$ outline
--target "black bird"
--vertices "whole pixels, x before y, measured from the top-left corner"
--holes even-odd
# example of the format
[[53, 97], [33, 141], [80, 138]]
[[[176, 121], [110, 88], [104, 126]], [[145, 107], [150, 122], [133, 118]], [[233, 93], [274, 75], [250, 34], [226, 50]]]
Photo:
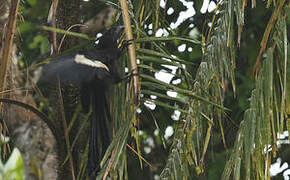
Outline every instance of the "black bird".
[[[59, 56], [54, 60], [43, 66], [41, 81], [48, 82], [56, 82], [59, 80], [61, 84], [73, 84], [80, 88], [80, 94], [82, 107], [85, 113], [89, 113], [91, 107], [91, 113], [90, 120], [91, 125], [90, 134], [88, 160], [87, 168], [89, 176], [94, 177], [99, 170], [100, 155], [106, 150], [109, 144], [109, 139], [108, 132], [105, 121], [111, 117], [108, 108], [106, 100], [106, 93], [110, 85], [118, 82], [122, 79], [119, 72], [118, 60], [124, 47], [128, 45], [128, 41], [122, 44], [122, 46], [118, 49], [118, 40], [120, 36], [120, 32], [123, 30], [123, 26], [116, 26], [106, 31], [100, 39], [98, 44], [94, 47], [86, 50], [81, 50], [77, 52]], [[102, 142], [98, 144], [98, 135], [101, 134]], [[103, 152], [99, 152], [98, 147], [99, 144], [101, 144]]]

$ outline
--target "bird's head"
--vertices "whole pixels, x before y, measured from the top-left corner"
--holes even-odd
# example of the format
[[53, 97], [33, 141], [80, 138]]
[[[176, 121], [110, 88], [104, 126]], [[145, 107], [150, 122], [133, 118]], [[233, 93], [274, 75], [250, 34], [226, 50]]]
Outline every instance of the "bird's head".
[[121, 33], [124, 29], [124, 26], [113, 26], [103, 34], [104, 35], [100, 37], [99, 42], [97, 45], [97, 48], [103, 49], [112, 48], [117, 48], [118, 44], [118, 39], [120, 38], [121, 34]]

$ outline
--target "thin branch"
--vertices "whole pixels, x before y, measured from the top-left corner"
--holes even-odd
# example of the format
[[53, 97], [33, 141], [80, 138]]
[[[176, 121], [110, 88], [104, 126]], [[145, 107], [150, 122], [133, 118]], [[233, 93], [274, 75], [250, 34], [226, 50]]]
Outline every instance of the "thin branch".
[[148, 165], [152, 168], [152, 165], [144, 158], [139, 154], [138, 153], [134, 148], [127, 144], [125, 145], [132, 151], [141, 159]]
[[[61, 40], [58, 48], [57, 53], [59, 53], [62, 45], [66, 36], [66, 34], [64, 34]], [[71, 26], [67, 29], [67, 33], [68, 32], [73, 28], [78, 26], [82, 26], [80, 27], [85, 26], [87, 25], [80, 24], [76, 24]]]
[[60, 107], [61, 115], [61, 119], [63, 122], [63, 126], [64, 130], [65, 138], [67, 149], [67, 151], [69, 155], [69, 160], [71, 168], [71, 172], [73, 180], [77, 179], [75, 177], [74, 166], [72, 156], [70, 145], [70, 143], [68, 131], [65, 115], [64, 104], [63, 105], [63, 100], [61, 92], [61, 87], [59, 79], [58, 81], [58, 96]]
[[41, 29], [54, 32], [58, 33], [63, 34], [74, 36], [76, 37], [85, 39], [90, 40], [95, 40], [93, 39], [88, 37], [88, 35], [80, 33], [68, 31], [61, 29], [51, 27], [47, 26], [40, 26]]
[[38, 110], [34, 107], [30, 105], [16, 100], [3, 98], [0, 98], [0, 102], [9, 104], [13, 104], [24, 108], [31, 111], [37, 115], [41, 119], [45, 122], [55, 137], [56, 138], [60, 137], [57, 132], [55, 127], [46, 115]]
[[[53, 28], [56, 28], [56, 24], [55, 19], [56, 15], [56, 11], [58, 4], [58, 0], [54, 0], [52, 3], [52, 7], [51, 5], [52, 11], [51, 20], [51, 24]], [[56, 52], [57, 48], [56, 33], [56, 32], [53, 31], [52, 34], [52, 41], [53, 49], [53, 53], [56, 53], [57, 51]]]
[[261, 46], [259, 53], [257, 57], [257, 59], [253, 69], [253, 73], [257, 74], [259, 70], [260, 66], [260, 60], [266, 48], [267, 42], [271, 31], [275, 23], [277, 18], [278, 18], [279, 13], [281, 10], [285, 2], [285, 0], [282, 0], [276, 8], [272, 15], [270, 20], [268, 24], [264, 33], [263, 38], [260, 44]]
[[120, 138], [119, 138], [117, 143], [113, 151], [107, 167], [106, 168], [105, 173], [103, 177], [103, 180], [106, 180], [106, 176], [107, 177], [113, 163], [113, 161], [116, 155], [117, 151], [118, 148], [116, 147], [118, 147], [120, 142]]

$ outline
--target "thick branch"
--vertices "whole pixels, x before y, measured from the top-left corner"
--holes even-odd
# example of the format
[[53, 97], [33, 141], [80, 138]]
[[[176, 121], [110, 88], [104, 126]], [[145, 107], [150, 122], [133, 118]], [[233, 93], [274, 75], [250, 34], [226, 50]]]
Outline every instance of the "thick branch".
[[[10, 64], [11, 55], [12, 49], [13, 40], [16, 29], [16, 25], [17, 13], [19, 5], [20, 0], [12, 0], [11, 2], [11, 6], [8, 21], [8, 23], [5, 35], [3, 50], [3, 59], [1, 62], [0, 81], [0, 92], [4, 91], [6, 84], [7, 70]], [[1, 92], [0, 96], [1, 99], [3, 96], [3, 95]]]
[[[120, 0], [122, 11], [123, 19], [125, 27], [126, 35], [126, 39], [129, 40], [133, 39], [132, 30], [131, 26], [130, 17], [128, 12], [128, 8], [126, 0]], [[128, 47], [129, 55], [130, 60], [131, 64], [132, 73], [134, 74], [138, 74], [136, 59], [135, 46], [133, 41]], [[138, 104], [138, 95], [139, 91], [138, 76], [133, 76], [134, 92], [135, 104]]]

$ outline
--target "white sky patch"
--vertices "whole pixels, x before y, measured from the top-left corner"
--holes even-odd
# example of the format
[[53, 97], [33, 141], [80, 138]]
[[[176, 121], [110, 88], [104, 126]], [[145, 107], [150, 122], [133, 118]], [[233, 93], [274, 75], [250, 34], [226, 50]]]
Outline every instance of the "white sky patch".
[[156, 174], [152, 177], [154, 177], [154, 180], [160, 180], [161, 179], [159, 175]]
[[172, 79], [174, 76], [173, 74], [168, 73], [163, 70], [160, 71], [155, 73], [155, 78], [168, 84], [169, 84]]
[[290, 144], [290, 141], [287, 139], [282, 140], [277, 141], [276, 145], [277, 143], [278, 148], [283, 144]]
[[150, 95], [150, 98], [153, 99], [157, 99], [157, 96], [153, 95]]
[[152, 24], [153, 23], [149, 24], [148, 28], [152, 30], [153, 26]]
[[149, 146], [154, 148], [155, 146], [154, 141], [152, 137], [148, 137], [145, 141], [146, 144], [149, 145]]
[[[285, 144], [289, 144], [290, 143], [288, 139], [284, 139], [286, 140], [279, 140], [276, 142], [277, 148], [281, 148], [281, 145]], [[272, 150], [272, 149], [271, 148], [271, 150]]]
[[174, 12], [174, 10], [171, 6], [167, 11], [168, 16], [169, 15], [172, 15]]
[[[277, 133], [277, 136], [278, 140], [276, 142], [277, 147], [279, 148], [282, 146], [280, 145], [286, 144], [290, 144], [290, 142], [288, 138], [289, 134], [288, 131], [284, 131], [281, 135], [281, 133]], [[271, 152], [272, 150], [271, 145], [265, 145], [264, 152]]]
[[125, 69], [126, 74], [129, 70], [126, 66]]
[[160, 7], [165, 8], [165, 4], [166, 5], [164, 0], [160, 0]]
[[159, 129], [155, 129], [154, 131], [154, 135], [157, 136], [159, 135]]
[[284, 131], [282, 134], [278, 133], [277, 134], [277, 138], [280, 139], [284, 139], [289, 136], [289, 135], [288, 131]]
[[157, 30], [155, 34], [155, 37], [161, 37], [163, 34], [163, 28], [162, 30], [161, 28]]
[[216, 5], [214, 1], [204, 0], [202, 7], [200, 10], [201, 13], [204, 14], [208, 11], [209, 13], [215, 10], [217, 6]]
[[172, 126], [168, 126], [165, 130], [164, 137], [166, 140], [173, 135], [174, 131], [173, 127]]
[[177, 94], [179, 93], [172, 91], [167, 91], [167, 95], [171, 97], [177, 97]]
[[170, 24], [170, 28], [173, 29], [175, 29], [176, 28], [174, 23], [172, 21]]
[[194, 39], [198, 39], [198, 38], [200, 35], [200, 33], [197, 28], [193, 28], [189, 33], [189, 36], [193, 38]]
[[212, 23], [210, 22], [209, 21], [208, 26], [211, 27]]
[[181, 65], [184, 70], [186, 67], [186, 66], [187, 65], [183, 64]]
[[262, 57], [265, 58], [267, 57], [267, 54], [265, 53], [263, 53]]
[[[276, 162], [270, 165], [270, 170], [269, 168], [270, 176], [271, 177], [272, 177], [276, 176], [282, 172], [283, 172], [283, 174], [284, 180], [289, 180], [290, 171], [288, 163], [286, 162], [283, 163], [281, 167], [281, 163], [282, 161], [280, 157], [278, 158], [277, 158]], [[264, 152], [268, 151], [268, 152], [272, 151], [272, 148], [269, 148], [270, 147], [272, 146], [270, 145], [267, 146], [269, 147], [267, 148], [264, 148]], [[283, 142], [281, 142], [282, 141], [288, 141], [287, 145], [288, 143], [289, 145], [289, 141], [288, 139], [286, 140], [280, 140], [280, 142], [282, 144], [287, 144]], [[278, 141], [277, 143], [278, 148], [280, 148], [279, 145]]]
[[171, 59], [166, 58], [162, 57], [162, 59], [167, 61], [171, 62]]
[[136, 59], [136, 63], [139, 64], [140, 64], [140, 59]]
[[179, 68], [176, 66], [170, 65], [166, 65], [162, 64], [161, 66], [165, 67], [166, 68], [170, 69], [173, 71], [170, 73], [175, 74], [176, 74], [176, 70]]
[[276, 142], [277, 147], [279, 148], [282, 146], [280, 145], [286, 144], [290, 144], [290, 142], [288, 138], [289, 134], [288, 131], [284, 131], [283, 133], [277, 133], [277, 136], [278, 140]]
[[[162, 64], [162, 66], [172, 70], [171, 73], [172, 74], [176, 74], [176, 72], [178, 68], [177, 66], [167, 65]], [[171, 60], [167, 58], [161, 58], [164, 60], [171, 62], [173, 60]], [[174, 55], [171, 55], [172, 58], [178, 58]]]
[[193, 28], [194, 26], [194, 24], [191, 24], [190, 23], [189, 28]]
[[171, 56], [172, 58], [176, 58], [178, 57], [172, 54]]
[[176, 121], [179, 120], [181, 113], [181, 112], [177, 110], [176, 109], [171, 117], [172, 119]]
[[139, 136], [141, 136], [145, 133], [141, 130], [137, 130], [139, 131], [137, 132]]
[[153, 31], [151, 30], [149, 30], [148, 33], [148, 35], [152, 35]]
[[183, 45], [178, 46], [178, 51], [180, 52], [184, 52], [186, 48], [186, 44], [181, 44]]
[[95, 36], [98, 38], [102, 36], [104, 34], [100, 33], [99, 33]]
[[145, 101], [144, 104], [145, 106], [152, 110], [154, 110], [156, 108], [156, 104], [154, 104], [154, 103], [149, 101]]
[[142, 111], [139, 107], [136, 111], [139, 115]]
[[277, 158], [276, 162], [273, 164], [272, 163], [269, 170], [270, 172], [270, 176], [272, 176], [270, 177], [275, 176], [283, 171], [288, 168], [288, 164], [287, 162], [283, 163], [282, 167], [281, 164], [281, 158]]
[[[100, 38], [103, 34], [102, 33], [98, 33], [96, 36], [96, 38]], [[95, 41], [95, 44], [98, 44], [99, 42], [99, 40]]]
[[177, 80], [173, 80], [172, 83], [172, 84], [176, 85], [180, 83], [181, 83], [181, 79], [175, 79]]
[[164, 36], [165, 37], [169, 35], [169, 33], [164, 27], [163, 29], [161, 28], [157, 30], [155, 34], [155, 37], [160, 37]]
[[290, 169], [287, 169], [287, 170], [283, 172], [283, 174], [284, 180], [289, 180], [290, 178], [289, 179], [290, 173]]
[[151, 148], [149, 147], [144, 147], [144, 151], [147, 155], [148, 154], [151, 152]]
[[207, 10], [209, 5], [209, 0], [204, 0], [203, 2], [202, 9], [201, 7], [200, 11], [202, 14], [206, 13]]
[[5, 136], [1, 133], [0, 134], [0, 142], [3, 142], [8, 143], [10, 139], [9, 137]]
[[269, 152], [273, 150], [272, 149], [271, 145], [265, 145], [264, 150], [264, 152], [268, 152], [269, 150]]
[[169, 35], [169, 32], [165, 29], [163, 29], [163, 36], [165, 37]]
[[209, 13], [215, 10], [217, 6], [216, 6], [215, 2], [211, 1], [208, 6], [208, 11]]
[[177, 21], [174, 24], [173, 21], [170, 25], [171, 30], [172, 29], [176, 29], [179, 25], [189, 18], [195, 15], [196, 13], [196, 12], [193, 6], [193, 2], [188, 2], [184, 0], [178, 0], [183, 3], [183, 5], [188, 9], [185, 11], [181, 11], [179, 14]]
[[187, 51], [190, 52], [192, 52], [192, 47], [188, 47]]

